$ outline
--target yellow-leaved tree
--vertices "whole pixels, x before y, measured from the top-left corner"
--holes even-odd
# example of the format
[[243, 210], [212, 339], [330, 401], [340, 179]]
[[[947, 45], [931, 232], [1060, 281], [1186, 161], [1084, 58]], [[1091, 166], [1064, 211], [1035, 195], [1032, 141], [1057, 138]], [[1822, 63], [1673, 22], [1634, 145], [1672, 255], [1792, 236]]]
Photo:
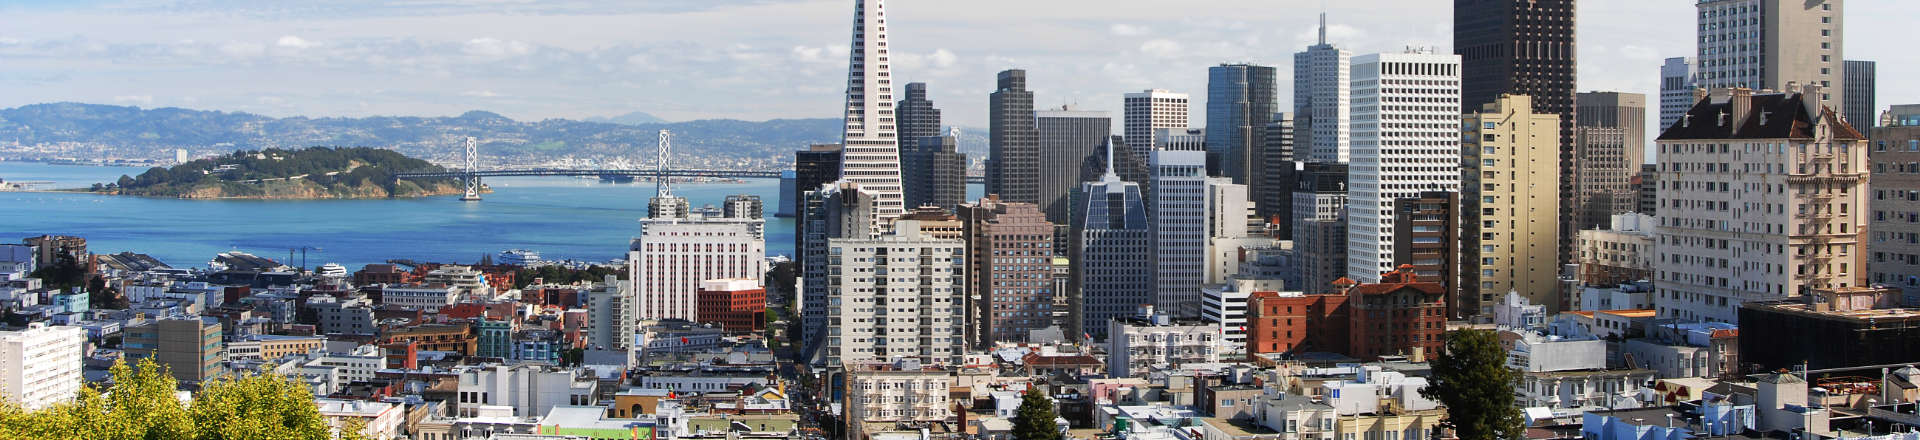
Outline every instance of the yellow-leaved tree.
[[[227, 440], [252, 439], [320, 440], [336, 438], [326, 419], [321, 416], [308, 389], [285, 377], [272, 375], [247, 375], [210, 381], [186, 404], [174, 395], [177, 383], [164, 367], [144, 359], [134, 366], [118, 362], [110, 369], [111, 383], [103, 388], [84, 387], [76, 399], [31, 412], [11, 403], [0, 406], [0, 438], [143, 440]], [[340, 428], [339, 438], [350, 440], [363, 439], [358, 423]]]

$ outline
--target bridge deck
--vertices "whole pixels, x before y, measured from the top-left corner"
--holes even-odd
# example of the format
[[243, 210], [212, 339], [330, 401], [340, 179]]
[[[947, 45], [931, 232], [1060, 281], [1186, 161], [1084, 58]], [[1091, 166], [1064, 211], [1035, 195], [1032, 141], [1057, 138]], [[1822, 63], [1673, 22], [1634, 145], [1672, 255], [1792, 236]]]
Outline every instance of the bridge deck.
[[[394, 173], [394, 177], [403, 179], [418, 178], [465, 178], [470, 175], [474, 177], [570, 176], [627, 176], [639, 178], [652, 178], [662, 175], [658, 170], [588, 170], [566, 169], [518, 169], [516, 170], [488, 170], [469, 173], [463, 171], [409, 172]], [[780, 178], [783, 171], [674, 169], [665, 171], [666, 177], [697, 177], [754, 179], [763, 178]], [[967, 183], [983, 183], [984, 179], [977, 176], [968, 176]]]

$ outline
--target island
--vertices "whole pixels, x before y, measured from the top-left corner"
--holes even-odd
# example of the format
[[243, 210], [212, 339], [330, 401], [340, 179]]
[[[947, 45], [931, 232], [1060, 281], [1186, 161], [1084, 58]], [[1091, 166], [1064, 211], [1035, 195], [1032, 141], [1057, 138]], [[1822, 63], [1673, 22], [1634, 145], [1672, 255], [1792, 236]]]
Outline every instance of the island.
[[442, 171], [441, 167], [391, 150], [365, 147], [314, 147], [300, 150], [271, 149], [244, 150], [221, 156], [190, 161], [170, 168], [155, 167], [137, 176], [121, 176], [116, 182], [95, 184], [89, 191], [104, 194], [197, 199], [355, 199], [417, 197], [465, 193], [460, 180], [449, 178], [427, 179], [394, 179], [393, 172]]

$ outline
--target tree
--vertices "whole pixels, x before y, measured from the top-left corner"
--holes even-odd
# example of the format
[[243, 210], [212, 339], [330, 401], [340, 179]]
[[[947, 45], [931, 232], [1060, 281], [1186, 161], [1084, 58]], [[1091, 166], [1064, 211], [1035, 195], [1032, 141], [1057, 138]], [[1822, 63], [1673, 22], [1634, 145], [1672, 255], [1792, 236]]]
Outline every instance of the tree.
[[318, 412], [309, 390], [281, 376], [267, 375], [246, 375], [240, 377], [219, 379], [209, 383], [195, 398], [189, 412], [194, 423], [199, 429], [197, 440], [277, 439], [322, 439], [331, 437], [332, 428]]
[[[188, 405], [174, 395], [177, 383], [164, 367], [144, 358], [137, 364], [116, 363], [110, 370], [110, 385], [84, 387], [76, 399], [31, 412], [10, 403], [0, 406], [0, 438], [27, 438], [64, 440], [99, 439], [122, 440], [202, 440], [257, 439], [320, 440], [333, 438], [332, 429], [318, 411], [308, 390], [286, 377], [259, 375], [209, 381]], [[361, 425], [349, 424], [341, 429], [341, 439], [362, 440]]]
[[1021, 405], [1017, 408], [1012, 433], [1013, 438], [1017, 440], [1063, 440], [1058, 427], [1052, 401], [1035, 387], [1030, 386], [1023, 395]]
[[1515, 405], [1514, 390], [1520, 379], [1520, 373], [1506, 366], [1507, 355], [1494, 331], [1483, 330], [1458, 330], [1445, 335], [1445, 348], [1431, 364], [1432, 372], [1429, 385], [1419, 391], [1422, 396], [1439, 401], [1446, 406], [1447, 418], [1441, 425], [1453, 429], [1462, 440], [1496, 440], [1521, 438], [1524, 433], [1523, 417]]

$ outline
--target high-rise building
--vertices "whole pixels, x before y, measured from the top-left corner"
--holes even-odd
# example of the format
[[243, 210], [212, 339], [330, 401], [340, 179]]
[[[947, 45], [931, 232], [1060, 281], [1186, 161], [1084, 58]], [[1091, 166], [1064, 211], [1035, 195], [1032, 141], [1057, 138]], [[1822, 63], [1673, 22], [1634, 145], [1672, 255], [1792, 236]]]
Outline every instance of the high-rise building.
[[1319, 31], [1319, 43], [1295, 54], [1293, 108], [1295, 113], [1297, 139], [1294, 147], [1306, 152], [1304, 161], [1324, 163], [1348, 163], [1351, 146], [1350, 128], [1351, 118], [1351, 52], [1327, 43], [1325, 17], [1322, 13]]
[[1698, 64], [1694, 57], [1674, 57], [1666, 59], [1660, 70], [1660, 120], [1658, 130], [1663, 131], [1669, 128], [1696, 103], [1695, 91], [1698, 87]]
[[1867, 155], [1873, 164], [1871, 182], [1874, 195], [1871, 203], [1872, 221], [1869, 227], [1873, 237], [1866, 250], [1873, 253], [1869, 264], [1870, 282], [1901, 290], [1908, 304], [1920, 303], [1920, 166], [1913, 165], [1920, 162], [1920, 105], [1893, 105], [1881, 127], [1872, 128], [1872, 151]]
[[1227, 283], [1229, 278], [1238, 273], [1241, 262], [1241, 250], [1252, 247], [1265, 247], [1272, 244], [1272, 239], [1263, 237], [1249, 237], [1248, 219], [1254, 214], [1248, 195], [1248, 185], [1234, 184], [1229, 178], [1216, 177], [1207, 179], [1205, 197], [1206, 219], [1206, 244], [1203, 285]]
[[863, 189], [855, 182], [841, 181], [825, 185], [809, 193], [800, 222], [806, 235], [801, 239], [803, 246], [796, 251], [804, 257], [801, 261], [802, 286], [801, 299], [801, 312], [806, 353], [817, 365], [826, 362], [824, 346], [829, 328], [829, 301], [832, 294], [829, 289], [830, 265], [828, 259], [832, 239], [872, 239], [880, 233], [867, 220], [876, 208], [876, 195]]
[[[697, 318], [697, 293], [701, 282], [712, 279], [761, 279], [766, 271], [764, 233], [765, 219], [760, 217], [709, 217], [699, 214], [683, 214], [678, 216], [642, 218], [640, 234], [632, 240], [628, 256], [630, 278], [636, 297], [634, 319], [677, 319], [692, 320]], [[653, 200], [672, 199], [685, 200], [664, 192]]]
[[1349, 173], [1347, 277], [1363, 283], [1378, 282], [1381, 274], [1395, 269], [1393, 239], [1394, 230], [1393, 217], [1395, 199], [1417, 197], [1421, 191], [1458, 191], [1460, 185], [1461, 135], [1458, 123], [1460, 92], [1460, 56], [1413, 52], [1408, 53], [1363, 55], [1352, 60], [1352, 150]]
[[1012, 69], [1000, 72], [997, 76], [997, 88], [989, 98], [990, 132], [989, 157], [986, 162], [986, 194], [998, 194], [1007, 202], [1039, 203], [1040, 167], [1039, 135], [1034, 112], [1034, 95], [1026, 86], [1025, 70]]
[[896, 106], [899, 134], [902, 189], [904, 208], [909, 211], [923, 205], [930, 204], [933, 168], [931, 151], [937, 151], [938, 144], [925, 149], [921, 144], [924, 138], [941, 136], [941, 112], [927, 96], [925, 83], [915, 82], [906, 84], [905, 98]]
[[1250, 197], [1256, 209], [1256, 214], [1264, 221], [1269, 221], [1278, 227], [1272, 231], [1275, 238], [1283, 240], [1291, 240], [1292, 194], [1296, 185], [1300, 159], [1294, 145], [1296, 125], [1293, 113], [1277, 113], [1265, 128], [1264, 140], [1266, 144], [1262, 149], [1262, 172], [1254, 177]]
[[843, 141], [841, 179], [859, 183], [863, 189], [874, 193], [877, 198], [874, 223], [882, 226], [906, 211], [902, 197], [900, 159], [889, 63], [889, 51], [883, 0], [855, 0], [855, 18], [851, 45]]
[[1111, 167], [1098, 181], [1083, 183], [1074, 195], [1071, 254], [1070, 283], [1071, 337], [1089, 337], [1095, 340], [1105, 340], [1108, 321], [1129, 315], [1139, 305], [1154, 302], [1152, 234], [1140, 185], [1120, 179]]
[[1738, 87], [1759, 90], [1787, 90], [1790, 84], [1813, 84], [1824, 88], [1819, 99], [1839, 111], [1846, 108], [1843, 98], [1844, 60], [1844, 9], [1842, 0], [1699, 0], [1697, 4], [1697, 37], [1698, 83], [1700, 88], [1715, 89]]
[[154, 320], [142, 325], [127, 328], [124, 343], [126, 353], [131, 359], [150, 358], [157, 364], [166, 367], [177, 381], [196, 384], [214, 379], [225, 374], [224, 363], [226, 359], [222, 335], [223, 326], [217, 318], [173, 318]]
[[30, 323], [26, 328], [15, 331], [0, 331], [0, 399], [30, 410], [38, 410], [53, 404], [75, 399], [86, 380], [82, 375], [84, 357], [82, 351], [86, 341], [85, 330], [79, 327], [61, 326], [47, 326], [41, 323]]
[[1054, 110], [1036, 111], [1035, 116], [1038, 137], [1039, 157], [1038, 170], [1044, 170], [1038, 176], [1038, 205], [1045, 214], [1047, 221], [1063, 225], [1068, 223], [1069, 193], [1082, 182], [1080, 173], [1076, 172], [1089, 160], [1093, 160], [1110, 140], [1111, 120], [1107, 112], [1075, 110], [1069, 106]]
[[1484, 308], [1459, 311], [1466, 314], [1489, 313], [1496, 299], [1512, 291], [1551, 310], [1565, 310], [1558, 294], [1558, 256], [1554, 241], [1561, 233], [1558, 186], [1562, 180], [1557, 167], [1559, 115], [1538, 113], [1527, 95], [1502, 95], [1497, 101], [1484, 105], [1480, 111], [1464, 115], [1461, 176], [1461, 257], [1473, 270], [1462, 274], [1462, 290]]
[[1445, 191], [1425, 191], [1415, 197], [1397, 199], [1394, 213], [1395, 225], [1394, 247], [1397, 269], [1417, 274], [1424, 282], [1436, 284], [1442, 287], [1446, 316], [1450, 319], [1462, 319], [1480, 314], [1480, 300], [1473, 295], [1461, 293], [1474, 291], [1460, 287], [1463, 278], [1462, 268], [1483, 267], [1478, 265], [1463, 265], [1463, 229], [1462, 212], [1460, 193]]
[[[1575, 92], [1577, 84], [1575, 0], [1454, 0], [1454, 52], [1462, 56], [1462, 113], [1470, 114], [1508, 94], [1530, 96], [1534, 114], [1550, 114], [1561, 118], [1557, 133], [1557, 164], [1560, 181], [1554, 186], [1559, 198], [1557, 220], [1561, 222], [1561, 231], [1575, 231], [1582, 218], [1577, 211], [1582, 201], [1578, 189], [1588, 165], [1578, 161], [1574, 146]], [[1556, 241], [1557, 264], [1572, 262], [1573, 244], [1571, 234], [1543, 238]]]
[[1877, 69], [1875, 61], [1845, 60], [1844, 65], [1844, 77], [1842, 95], [1842, 101], [1846, 107], [1842, 114], [1843, 118], [1858, 130], [1869, 130], [1877, 126], [1879, 115], [1876, 98], [1877, 88]]
[[1260, 150], [1266, 145], [1264, 140], [1265, 128], [1277, 110], [1276, 71], [1274, 67], [1245, 64], [1226, 64], [1209, 68], [1209, 76], [1205, 128], [1209, 175], [1230, 178], [1237, 184], [1247, 184], [1262, 171]]
[[903, 358], [931, 364], [957, 364], [964, 353], [966, 278], [966, 243], [959, 240], [933, 238], [921, 232], [913, 220], [896, 222], [894, 231], [887, 235], [863, 238], [837, 238], [829, 240], [824, 281], [826, 329], [820, 359], [828, 367]]
[[[825, 185], [837, 180], [840, 173], [841, 146], [837, 144], [814, 144], [807, 149], [795, 151], [795, 191], [781, 197], [793, 197], [795, 216], [803, 217], [806, 210], [807, 193], [819, 190]], [[803, 240], [807, 235], [805, 221], [796, 221], [795, 241], [794, 245], [796, 262], [804, 265], [804, 253], [800, 252], [804, 245]]]
[[1575, 156], [1582, 169], [1581, 179], [1575, 183], [1578, 201], [1575, 210], [1580, 216], [1576, 225], [1580, 230], [1605, 226], [1612, 215], [1635, 211], [1636, 189], [1632, 183], [1645, 159], [1646, 147], [1646, 104], [1644, 95], [1618, 92], [1587, 92], [1576, 95]]
[[1036, 206], [1026, 203], [1005, 203], [992, 194], [974, 203], [960, 205], [956, 213], [965, 226], [968, 251], [966, 276], [972, 294], [971, 309], [966, 314], [969, 318], [968, 335], [972, 346], [979, 348], [991, 347], [995, 342], [1028, 342], [1029, 333], [1051, 325], [1053, 290], [1052, 266], [1054, 226]]
[[764, 205], [758, 195], [744, 194], [727, 195], [723, 201], [722, 216], [729, 218], [764, 218]]
[[945, 210], [952, 210], [966, 199], [966, 183], [967, 155], [958, 151], [957, 140], [954, 136], [933, 136], [919, 139], [911, 149], [903, 150], [903, 163], [909, 163], [908, 172], [905, 177], [907, 201], [911, 207], [933, 206]]
[[1155, 299], [1153, 304], [1161, 306], [1163, 312], [1176, 316], [1196, 318], [1199, 314], [1199, 296], [1205, 268], [1206, 228], [1206, 151], [1203, 136], [1190, 131], [1184, 134], [1165, 129], [1156, 131], [1155, 138], [1158, 143], [1150, 155], [1150, 181], [1147, 203], [1150, 221], [1153, 230]]
[[[590, 349], [623, 350], [629, 348], [639, 320], [632, 317], [636, 298], [632, 290], [632, 283], [622, 282], [614, 275], [610, 275], [603, 282], [595, 285], [587, 292], [588, 308], [588, 327], [585, 338]], [[372, 316], [369, 310], [366, 316]]]
[[1332, 282], [1346, 275], [1347, 263], [1347, 164], [1308, 162], [1299, 177], [1292, 201], [1292, 232], [1295, 253], [1301, 263], [1301, 285], [1288, 287], [1293, 290], [1309, 293], [1324, 293], [1333, 291]]
[[1189, 96], [1184, 93], [1177, 93], [1160, 89], [1150, 89], [1141, 92], [1125, 94], [1123, 104], [1124, 110], [1123, 133], [1126, 151], [1132, 154], [1134, 158], [1143, 163], [1147, 160], [1149, 151], [1154, 147], [1153, 133], [1160, 129], [1172, 129], [1181, 132], [1189, 127]]
[[1658, 166], [1654, 164], [1643, 164], [1637, 179], [1637, 212], [1648, 215], [1655, 215], [1658, 210], [1658, 201], [1657, 197], [1659, 184], [1658, 177]]
[[1868, 189], [1866, 180], [1868, 141], [1818, 98], [1827, 94], [1818, 86], [1808, 86], [1797, 92], [1757, 95], [1745, 89], [1718, 89], [1659, 137], [1659, 194], [1655, 306], [1659, 317], [1696, 321], [1735, 321], [1742, 303], [1786, 298], [1817, 290], [1864, 286], [1867, 254], [1862, 233], [1867, 226]]

